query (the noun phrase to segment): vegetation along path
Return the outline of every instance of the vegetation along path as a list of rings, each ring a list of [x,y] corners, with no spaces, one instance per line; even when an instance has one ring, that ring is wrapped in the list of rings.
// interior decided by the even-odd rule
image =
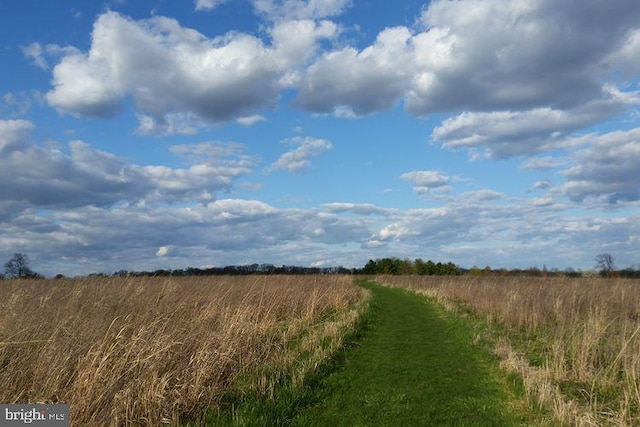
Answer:
[[[528,424],[520,412],[515,410],[513,389],[498,370],[496,361],[484,347],[473,344],[473,331],[465,322],[444,311],[438,304],[425,297],[400,289],[381,286],[371,282],[363,282],[373,293],[372,318],[358,343],[348,350],[338,368],[321,383],[318,402],[298,413],[292,425],[344,426],[507,426]]]

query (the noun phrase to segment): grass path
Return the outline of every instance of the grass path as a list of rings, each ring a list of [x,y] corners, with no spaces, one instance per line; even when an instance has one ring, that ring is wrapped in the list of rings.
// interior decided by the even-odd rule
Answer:
[[[317,402],[298,413],[291,425],[310,426],[504,426],[522,425],[527,423],[513,410],[511,389],[497,370],[495,361],[484,348],[472,344],[473,334],[470,327],[461,320],[448,314],[434,302],[404,290],[389,288],[368,282],[363,284],[373,292],[372,318],[357,345],[347,351],[337,369],[321,382]]]

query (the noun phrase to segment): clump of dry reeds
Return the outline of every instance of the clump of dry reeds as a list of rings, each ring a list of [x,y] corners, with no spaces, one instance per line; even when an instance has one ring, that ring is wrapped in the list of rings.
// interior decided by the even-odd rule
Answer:
[[[530,398],[551,408],[557,419],[573,425],[640,425],[640,282],[630,279],[505,277],[426,277],[422,276],[402,277],[387,276],[378,278],[382,283],[409,288],[429,295],[448,305],[463,303],[492,323],[499,325],[504,337],[496,342],[496,350],[504,359],[504,364],[521,373]]]
[[[291,347],[315,346],[312,337],[335,343],[314,354],[304,353],[316,364],[339,344],[344,331],[355,324],[358,314],[352,307],[366,296],[363,289],[353,286],[351,278],[342,276],[247,276],[241,277],[141,278],[95,278],[1,282],[0,290],[0,403],[62,402],[70,404],[72,425],[144,425],[175,424],[185,419],[196,419],[219,404],[219,399],[232,387],[238,376],[267,365],[290,369],[299,361]],[[300,382],[307,371],[298,368]],[[328,320],[328,313],[340,313]]]

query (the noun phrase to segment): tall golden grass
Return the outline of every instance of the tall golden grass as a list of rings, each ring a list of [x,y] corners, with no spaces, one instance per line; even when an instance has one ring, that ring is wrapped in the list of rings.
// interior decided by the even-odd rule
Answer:
[[[496,351],[503,359],[504,366],[522,375],[527,392],[532,402],[541,403],[552,410],[556,420],[568,425],[616,425],[621,426],[640,425],[640,281],[626,279],[581,278],[489,277],[470,277],[383,276],[377,278],[381,283],[408,288],[436,298],[451,309],[459,308],[461,303],[496,326],[503,337],[496,340]]]
[[[357,322],[357,304],[366,300],[366,291],[352,285],[352,278],[344,276],[246,276],[242,277],[142,278],[95,278],[0,282],[0,403],[70,403],[72,425],[145,425],[176,424],[186,419],[196,420],[220,403],[220,398],[233,388],[238,377],[267,366],[285,370],[295,369],[298,381],[340,345],[345,332]],[[256,375],[255,387],[266,393],[271,387],[267,375]]]

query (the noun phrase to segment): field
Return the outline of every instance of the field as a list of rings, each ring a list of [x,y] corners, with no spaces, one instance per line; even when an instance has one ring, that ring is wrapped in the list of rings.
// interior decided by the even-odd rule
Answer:
[[[353,283],[354,276],[264,276],[241,276],[138,278],[131,277],[46,280],[11,280],[0,282],[0,403],[70,403],[73,425],[161,425],[232,423],[246,425],[288,423],[324,372],[317,368],[330,364],[348,336],[359,328],[363,313],[379,310],[384,299]],[[640,425],[640,281],[623,279],[474,276],[376,276],[377,283],[409,289],[427,295],[470,326],[468,344],[490,343],[503,368],[520,378],[530,410],[541,414],[552,425]],[[419,317],[417,313],[405,313],[405,320],[377,316],[364,339],[380,335],[393,342],[394,334],[406,342],[420,342],[400,330]],[[374,355],[378,345],[362,341],[355,349],[371,348]],[[416,335],[436,326],[425,320],[425,327],[416,329]],[[367,353],[361,353],[364,366],[370,364]],[[402,344],[400,349],[417,350],[412,344]],[[447,355],[448,363],[463,350]]]
[[[289,387],[302,387],[305,378],[339,348],[343,338],[355,325],[368,297],[367,291],[352,284],[352,278],[345,276],[229,276],[223,277],[159,278],[95,278],[27,281],[17,280],[0,282],[0,402],[7,403],[70,403],[73,425],[148,425],[198,423],[229,403],[230,397],[253,393],[267,399],[276,397],[274,384],[287,382]]]
[[[555,419],[568,425],[640,425],[640,283],[636,280],[589,278],[473,277],[379,276],[376,281],[389,285],[411,289],[435,298],[442,304],[462,316],[469,316],[482,320],[482,327],[478,326],[477,339],[489,338],[495,343],[495,352],[502,358],[502,366],[521,375],[530,403],[550,411]]]

